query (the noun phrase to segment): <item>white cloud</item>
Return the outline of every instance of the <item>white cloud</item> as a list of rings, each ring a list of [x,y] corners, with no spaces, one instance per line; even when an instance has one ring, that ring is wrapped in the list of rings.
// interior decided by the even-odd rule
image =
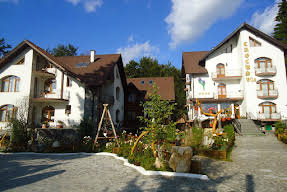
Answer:
[[[130,44],[126,47],[119,48],[117,51],[117,52],[122,54],[123,62],[125,66],[130,60],[137,59],[143,56],[147,56],[154,57],[155,54],[159,53],[159,48],[155,46],[151,45],[149,41],[145,41],[147,42],[141,44],[137,43]]]
[[[165,20],[168,25],[168,32],[171,37],[170,47],[174,48],[179,44],[187,42],[191,42],[195,40],[202,35],[205,31],[209,29],[211,25],[215,23],[218,19],[230,17],[236,10],[241,4],[243,0],[181,0],[172,0],[172,9],[170,14]]]
[[[281,2],[281,0],[275,0],[273,5],[265,8],[265,10],[261,13],[258,11],[256,12],[252,15],[250,23],[255,27],[264,32],[270,35],[273,33],[275,25],[276,25],[275,16],[276,18],[279,9],[277,4]]]
[[[101,7],[103,3],[103,0],[66,0],[66,1],[71,3],[75,6],[81,3],[81,5],[82,3],[84,7],[86,11],[87,12],[95,12],[97,7]]]

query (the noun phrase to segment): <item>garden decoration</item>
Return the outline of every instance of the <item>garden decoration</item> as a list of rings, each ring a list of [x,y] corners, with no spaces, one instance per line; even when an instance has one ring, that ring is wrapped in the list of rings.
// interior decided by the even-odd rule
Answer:
[[[94,147],[97,142],[98,139],[115,139],[118,146],[119,147],[120,147],[119,142],[117,138],[116,132],[113,123],[110,113],[108,109],[108,104],[103,104],[104,108],[101,118],[98,128],[97,134],[95,139],[94,142]],[[109,131],[107,127],[110,122],[112,128],[112,132],[114,135],[114,137],[108,137],[108,131]],[[103,137],[99,137],[100,132],[102,128],[102,124],[105,119],[103,133]]]
[[[0,141],[0,146],[1,148],[3,144],[6,136],[8,132],[7,130],[4,135],[2,137]],[[2,129],[1,128],[1,130],[2,130]]]
[[[133,155],[137,145],[141,139],[142,138],[150,132],[148,131],[143,131],[139,137],[137,139],[131,151],[131,155]],[[157,155],[155,147],[155,142],[156,141],[152,140],[152,149],[154,157],[157,157]],[[154,127],[152,125],[152,132],[154,131]],[[154,118],[153,121],[154,123]]]
[[[216,134],[218,136],[222,134],[216,132],[216,128],[218,120],[217,120],[219,115],[222,113],[227,113],[225,112],[229,110],[231,106],[225,109],[222,109],[218,112],[214,114],[212,113],[207,113],[202,110],[201,104],[197,98],[196,101],[196,102],[200,109],[201,113],[207,116],[213,116],[214,118],[213,122],[212,127],[213,134]]]

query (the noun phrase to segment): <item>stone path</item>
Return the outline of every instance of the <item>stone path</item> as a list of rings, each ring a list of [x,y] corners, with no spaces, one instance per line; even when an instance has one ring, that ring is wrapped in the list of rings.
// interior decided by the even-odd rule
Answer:
[[[202,170],[212,179],[209,181],[203,181],[194,179],[182,178],[175,178],[152,176],[143,176],[134,170],[123,165],[122,161],[114,159],[113,157],[97,156],[92,156],[88,154],[78,154],[66,156],[52,155],[0,154],[0,191],[17,191],[21,192],[30,191],[78,191],[137,191],[287,191],[287,145],[281,143],[276,140],[274,136],[266,136],[264,137],[238,137],[236,141],[236,146],[233,152],[233,162],[216,161],[201,157],[205,168]]]

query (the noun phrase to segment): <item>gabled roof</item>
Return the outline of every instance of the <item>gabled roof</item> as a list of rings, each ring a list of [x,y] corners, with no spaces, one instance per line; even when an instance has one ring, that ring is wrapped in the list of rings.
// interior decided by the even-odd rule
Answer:
[[[126,79],[123,66],[122,59],[120,54],[100,55],[95,55],[95,62],[90,63],[90,56],[74,56],[56,57],[50,54],[41,48],[31,42],[27,40],[25,40],[16,47],[3,58],[0,61],[0,67],[3,66],[14,58],[18,54],[22,51],[29,47],[30,47],[57,67],[64,71],[69,75],[77,79],[88,87],[91,88],[102,85],[104,83],[109,80],[113,80],[114,75],[114,66],[118,64],[119,71],[123,85],[126,89]],[[76,67],[77,63],[82,63],[87,62],[89,63],[87,67]]]
[[[207,51],[197,51],[193,52],[183,52],[182,57],[182,72],[186,73],[187,74],[203,74],[208,73],[206,69],[203,67],[199,65],[199,61],[209,52]]]
[[[172,77],[147,77],[145,78],[127,78],[127,82],[128,86],[132,86],[129,84],[133,84],[138,90],[142,91],[146,91],[145,99],[148,99],[150,94],[152,93],[152,88],[153,88],[152,84],[149,83],[149,81],[152,81],[157,85],[158,89],[158,93],[161,97],[161,99],[166,100],[174,101],[175,100],[174,83],[174,78]],[[142,81],[144,81],[144,84],[142,84]]]
[[[234,31],[229,35],[221,42],[204,56],[200,61],[204,61],[207,57],[213,53],[233,37],[242,30],[244,30],[244,29],[251,32],[257,36],[258,36],[281,49],[285,52],[287,52],[287,45],[272,37],[255,28],[248,24],[244,22],[243,24],[242,24]]]

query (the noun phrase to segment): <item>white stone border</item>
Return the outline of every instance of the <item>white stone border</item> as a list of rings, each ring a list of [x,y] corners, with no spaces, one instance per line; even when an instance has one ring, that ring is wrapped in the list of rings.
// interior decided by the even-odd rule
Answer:
[[[152,176],[160,176],[179,177],[184,177],[197,179],[204,180],[209,180],[209,179],[207,175],[198,174],[186,173],[182,173],[163,171],[148,171],[143,168],[144,167],[133,165],[135,164],[130,164],[126,158],[120,157],[113,153],[102,152],[98,153],[43,153],[23,152],[19,152],[17,153],[0,153],[1,154],[10,154],[18,155],[16,154],[27,155],[50,155],[57,156],[76,155],[81,155],[100,156],[110,156],[115,158],[116,159],[121,160],[123,161],[125,166],[129,167],[134,169],[143,175]]]

